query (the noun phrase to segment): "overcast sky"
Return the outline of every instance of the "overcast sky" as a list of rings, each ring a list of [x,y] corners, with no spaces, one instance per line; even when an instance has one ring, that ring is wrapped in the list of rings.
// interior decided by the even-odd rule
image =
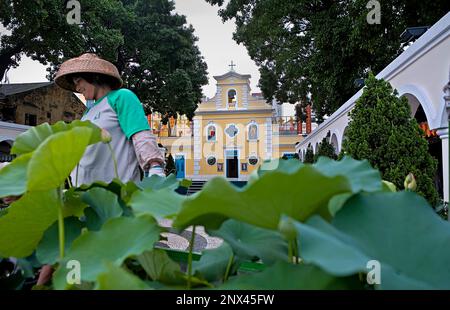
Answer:
[[[198,38],[197,44],[204,59],[208,66],[208,72],[209,84],[203,87],[203,94],[208,97],[213,97],[216,89],[215,81],[213,76],[223,74],[229,71],[231,60],[236,65],[235,69],[238,73],[251,75],[251,88],[252,92],[259,92],[258,84],[259,76],[258,68],[248,55],[246,48],[242,45],[238,45],[232,38],[232,34],[235,28],[234,22],[230,22],[222,23],[221,18],[217,14],[218,8],[207,3],[203,0],[175,0],[176,10],[179,13],[185,15],[189,24],[192,24],[195,30],[195,34]],[[9,83],[16,83],[39,82],[46,81],[46,67],[37,62],[25,57],[23,57],[18,68],[12,69],[8,72]],[[290,104],[285,113],[291,114],[293,110]]]

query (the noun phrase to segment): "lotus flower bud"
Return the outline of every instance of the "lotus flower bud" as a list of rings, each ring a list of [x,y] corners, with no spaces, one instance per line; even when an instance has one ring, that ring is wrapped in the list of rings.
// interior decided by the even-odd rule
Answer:
[[[112,140],[112,138],[110,134],[106,129],[102,128],[101,131],[101,141],[106,144],[107,143],[111,142]]]
[[[417,187],[417,184],[414,175],[411,173],[409,173],[405,179],[404,184],[405,191],[406,190],[411,191],[415,191]]]
[[[279,231],[284,235],[287,240],[294,240],[297,236],[297,231],[291,218],[285,217],[283,217],[280,221],[278,227]]]

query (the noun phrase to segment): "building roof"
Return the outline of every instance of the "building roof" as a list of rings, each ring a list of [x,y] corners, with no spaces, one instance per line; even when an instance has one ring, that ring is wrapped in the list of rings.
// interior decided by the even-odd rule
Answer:
[[[32,90],[40,88],[49,86],[55,83],[51,82],[40,82],[38,83],[21,83],[5,84],[1,84],[0,87],[0,98],[4,98],[4,97],[20,93],[23,93]]]
[[[214,78],[218,81],[226,79],[230,77],[235,77],[241,79],[250,79],[251,77],[251,75],[242,75],[234,71],[230,71],[222,75],[218,76],[214,76]]]

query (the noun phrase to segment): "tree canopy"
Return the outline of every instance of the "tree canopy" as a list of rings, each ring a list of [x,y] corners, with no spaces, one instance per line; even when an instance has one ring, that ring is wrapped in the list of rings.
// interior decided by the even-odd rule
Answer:
[[[359,78],[366,78],[369,71],[379,72],[398,55],[401,47],[400,36],[406,27],[419,26],[430,26],[449,11],[450,5],[447,0],[438,0],[430,2],[415,0],[402,0],[378,1],[381,5],[381,24],[371,24],[367,23],[367,16],[372,8],[367,8],[369,0],[346,0],[342,1],[326,0],[319,1],[299,0],[205,0],[211,4],[220,6],[219,14],[224,21],[234,19],[237,27],[233,37],[237,42],[245,45],[251,57],[259,67],[261,77],[259,85],[267,100],[275,98],[280,102],[301,103],[305,105],[311,101],[319,121],[326,115],[330,115],[356,92],[358,88],[353,81]]]
[[[197,46],[193,26],[187,25],[185,16],[173,13],[174,3],[170,0],[102,0],[93,1],[80,0],[81,25],[69,24],[66,18],[72,9],[65,7],[68,1],[50,0],[33,1],[23,0],[0,0],[0,21],[8,31],[0,35],[0,81],[8,69],[19,66],[21,55],[25,55],[46,65],[50,64],[48,78],[52,79],[59,65],[66,59],[78,56],[85,52],[92,52],[114,63],[118,68],[124,81],[124,86],[134,91],[143,103],[147,113],[154,111],[160,112],[167,117],[185,114],[191,118],[202,96],[201,86],[207,84],[207,67]]]

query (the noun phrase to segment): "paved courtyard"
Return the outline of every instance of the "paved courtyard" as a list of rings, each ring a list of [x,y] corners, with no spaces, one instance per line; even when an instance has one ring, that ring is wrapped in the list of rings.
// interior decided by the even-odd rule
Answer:
[[[159,221],[159,224],[163,227],[167,228],[170,231],[161,234],[168,239],[158,242],[157,245],[161,247],[164,247],[176,250],[189,251],[189,244],[192,234],[192,227],[189,227],[185,230],[180,233],[176,230],[172,228],[172,221],[170,220],[164,219]],[[206,249],[210,249],[219,247],[222,243],[222,239],[216,237],[212,237],[206,234],[204,227],[197,225],[195,235],[193,252],[200,253]]]

